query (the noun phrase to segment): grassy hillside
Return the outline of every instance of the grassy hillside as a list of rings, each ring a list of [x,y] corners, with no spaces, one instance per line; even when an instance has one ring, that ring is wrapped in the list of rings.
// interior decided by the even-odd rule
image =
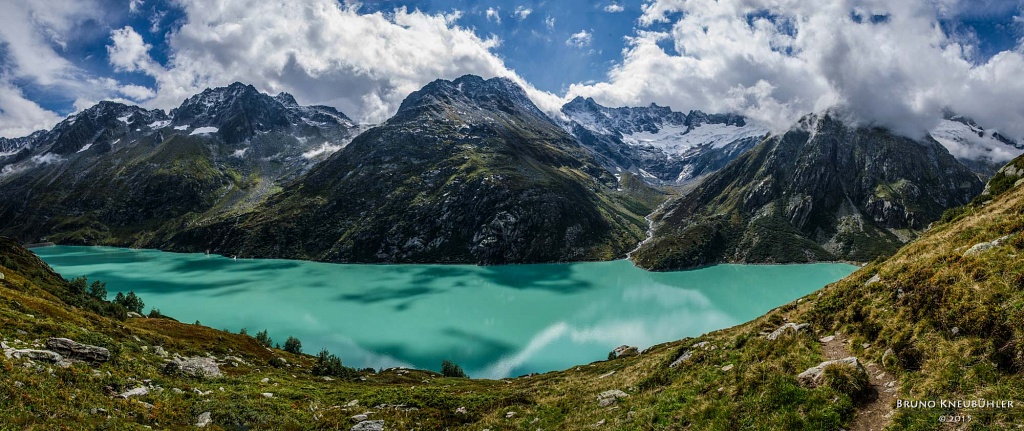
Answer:
[[[253,338],[163,319],[112,319],[64,303],[68,284],[29,253],[5,241],[0,259],[0,335],[13,348],[55,335],[111,348],[114,360],[96,367],[80,363],[66,369],[41,362],[27,366],[24,359],[0,358],[0,429],[79,429],[188,428],[205,412],[211,412],[212,429],[235,429],[238,424],[254,429],[350,429],[365,412],[368,420],[383,420],[386,429],[518,430],[555,429],[687,430],[766,429],[836,430],[841,429],[1017,429],[1024,421],[1024,260],[1020,254],[1024,245],[1024,190],[1018,185],[984,203],[958,210],[887,260],[873,262],[845,279],[743,325],[702,336],[656,346],[636,356],[582,365],[563,371],[497,381],[446,378],[427,371],[361,372],[327,381],[312,374],[315,358],[262,348]],[[154,353],[155,345],[184,356],[211,354],[223,363],[229,354],[243,359],[247,365],[221,367],[225,377],[203,380],[163,374],[164,359]],[[1016,409],[891,409],[894,400],[1017,400]],[[855,355],[868,370],[866,375],[849,366],[827,366],[818,387],[802,385],[797,375],[822,361]],[[147,382],[165,390],[129,400],[109,396]],[[970,422],[951,427],[938,421],[941,414],[970,414]],[[787,323],[810,324],[802,331],[784,331],[775,340],[766,336]],[[276,368],[268,364],[275,357],[285,358],[290,366]],[[974,246],[1004,238],[992,247]]]

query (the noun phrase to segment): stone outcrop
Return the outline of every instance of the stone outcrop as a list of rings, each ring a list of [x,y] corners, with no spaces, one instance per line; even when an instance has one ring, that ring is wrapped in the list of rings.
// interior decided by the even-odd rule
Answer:
[[[859,373],[866,375],[866,371],[857,357],[848,357],[843,359],[822,362],[818,365],[810,368],[799,374],[797,378],[801,385],[810,388],[814,388],[819,386],[823,381],[825,369],[830,366],[845,366],[854,368]]]
[[[190,377],[205,379],[222,377],[223,375],[219,367],[214,359],[205,357],[193,357],[189,358],[175,358],[165,364],[164,370],[165,374],[176,375],[174,374]]]
[[[72,340],[65,338],[49,338],[46,343],[47,348],[57,353],[70,360],[76,360],[93,364],[99,364],[109,361],[110,357],[110,353],[108,349],[100,347],[78,343]]]

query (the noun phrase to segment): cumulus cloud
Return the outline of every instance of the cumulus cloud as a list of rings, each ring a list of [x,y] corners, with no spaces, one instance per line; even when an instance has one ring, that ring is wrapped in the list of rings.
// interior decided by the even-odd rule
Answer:
[[[831,2],[809,2],[797,0],[720,0],[714,3],[679,0],[655,0],[645,4],[639,22],[642,28],[630,39],[622,62],[609,71],[608,82],[571,86],[568,96],[591,96],[609,105],[631,105],[655,102],[679,108],[738,112],[785,127],[801,115],[839,105],[865,123],[889,127],[905,135],[919,137],[939,123],[944,108],[973,117],[985,126],[1024,137],[1024,79],[1024,58],[1019,52],[1005,51],[980,64],[970,61],[971,45],[943,32],[938,19],[971,11],[967,2],[948,0],[921,0],[894,2],[883,0],[846,0]],[[667,24],[667,31],[652,31],[657,23]],[[987,5],[1007,2],[982,2]]]
[[[583,48],[589,46],[592,42],[592,33],[585,30],[581,30],[581,31],[573,34],[566,41],[566,45],[579,48]]]
[[[624,11],[624,7],[616,3],[611,3],[603,8],[604,11],[610,13],[616,13]]]
[[[332,105],[363,122],[376,123],[390,117],[408,94],[437,78],[452,79],[467,73],[486,77],[508,77],[524,87],[535,103],[547,112],[556,112],[563,100],[559,97],[537,90],[509,69],[492,51],[501,42],[495,38],[481,38],[471,30],[456,25],[459,14],[431,14],[402,8],[387,12],[359,13],[358,5],[344,6],[333,0],[313,0],[298,5],[267,2],[253,3],[241,0],[226,0],[213,7],[203,0],[179,0],[185,16],[180,27],[169,35],[170,60],[162,66],[154,65],[141,38],[129,27],[113,31],[110,62],[116,67],[139,70],[152,76],[156,83],[155,96],[145,105],[168,109],[178,106],[182,100],[204,88],[227,85],[235,81],[249,83],[268,93],[290,92],[302,103]]]
[[[18,137],[28,135],[34,131],[51,127],[60,121],[61,117],[55,113],[42,108],[35,103],[25,98],[21,90],[14,85],[7,79],[0,77],[0,137]]]
[[[522,6],[517,6],[514,13],[518,18],[520,20],[524,20],[533,12],[532,9]]]
[[[549,31],[554,30],[556,22],[555,18],[551,16],[548,16],[545,20],[545,25],[548,29]]]
[[[137,13],[140,9],[144,2],[143,0],[129,0],[129,11],[132,13]]]

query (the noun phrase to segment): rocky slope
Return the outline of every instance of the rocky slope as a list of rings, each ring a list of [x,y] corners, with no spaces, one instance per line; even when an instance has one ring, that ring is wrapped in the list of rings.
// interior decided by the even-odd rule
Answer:
[[[390,429],[628,430],[715,429],[789,430],[946,429],[943,417],[970,416],[966,429],[1015,429],[1024,419],[1020,408],[894,408],[894,401],[972,400],[1013,401],[1024,399],[1024,329],[1023,312],[1024,188],[1016,182],[987,200],[959,209],[891,257],[868,265],[845,279],[736,327],[565,370],[499,381],[446,378],[432,372],[400,369],[348,371],[325,379],[315,358],[262,347],[254,338],[161,318],[120,320],[90,311],[70,284],[10,239],[0,239],[0,335],[5,356],[0,356],[0,422],[19,429],[127,429],[203,427],[211,429]],[[62,338],[106,350],[108,357],[92,355],[85,361],[48,354],[68,342],[51,340]],[[1016,160],[1013,177],[1024,161]]]
[[[866,261],[890,254],[951,208],[967,203],[983,189],[981,181],[934,140],[912,141],[881,129],[849,127],[833,112],[806,117],[787,133],[769,138],[703,181],[695,190],[667,205],[655,219],[654,237],[631,255],[640,267],[656,270],[681,269],[724,262],[775,263],[847,260]]]
[[[236,83],[226,88],[209,89],[189,99],[169,114],[106,101],[70,117],[52,129],[7,142],[10,148],[0,160],[0,232],[27,242],[46,240],[75,244],[103,244],[160,247],[169,235],[197,221],[246,210],[347,143],[358,129],[347,117],[330,107],[300,106],[287,93],[274,97],[257,92],[253,87]]]
[[[409,96],[392,119],[356,137],[353,142],[250,213],[185,231],[172,240],[186,249],[208,250],[227,255],[298,258],[342,262],[462,262],[486,264],[611,259],[624,255],[644,236],[644,215],[653,208],[630,189],[620,189],[617,179],[600,166],[579,143],[541,112],[518,86],[507,80],[465,76],[454,81],[437,80]]]
[[[577,137],[601,164],[613,172],[631,172],[654,184],[675,184],[688,182],[713,172],[758,143],[769,131],[765,126],[734,114],[706,114],[700,111],[692,111],[686,114],[661,106],[609,108],[596,103],[593,99],[577,97],[562,107],[561,112],[567,119],[563,127]]]

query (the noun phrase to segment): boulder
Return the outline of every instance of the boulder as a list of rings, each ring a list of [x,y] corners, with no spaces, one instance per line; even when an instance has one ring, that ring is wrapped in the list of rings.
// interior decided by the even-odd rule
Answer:
[[[154,349],[154,354],[164,358],[169,356],[165,349],[163,347],[159,346],[155,346]]]
[[[127,317],[130,318],[144,318],[146,317],[141,314],[133,311],[129,311],[127,314]]]
[[[198,416],[196,424],[195,424],[197,428],[204,428],[212,423],[211,412],[203,412]]]
[[[799,374],[797,378],[801,385],[810,388],[814,388],[818,386],[822,383],[825,368],[835,365],[853,367],[857,372],[862,373],[866,376],[866,372],[864,368],[856,357],[849,357],[842,359],[822,362],[818,365],[810,368]]]
[[[5,276],[3,272],[0,272],[0,280],[5,280]]]
[[[55,352],[46,350],[24,349],[19,350],[15,349],[10,349],[4,352],[7,358],[40,360],[41,361],[56,363],[61,363],[64,359],[61,355]]]
[[[140,396],[144,396],[149,394],[149,390],[146,386],[141,386],[136,388],[129,390],[118,395],[119,398],[127,399],[131,397]]]
[[[603,392],[598,395],[598,402],[601,407],[606,407],[616,403],[620,398],[627,398],[629,395],[624,392],[620,390],[609,390]]]
[[[363,421],[358,423],[349,430],[351,431],[384,431],[384,420],[375,420],[373,421]]]
[[[164,370],[165,374],[173,375],[177,374],[202,379],[222,377],[223,375],[214,359],[206,357],[192,357],[190,358],[172,359],[165,364]]]
[[[989,250],[995,248],[999,246],[1008,239],[1009,239],[1010,235],[1007,235],[990,242],[985,242],[977,244],[973,246],[965,252],[963,256],[966,257],[977,255]]]
[[[786,323],[765,337],[769,340],[775,340],[789,331],[796,333],[803,331],[809,327],[809,324],[805,323],[801,324],[791,323]]]
[[[637,356],[640,354],[638,348],[634,346],[622,345],[610,352],[609,357],[613,359],[623,357]]]
[[[65,338],[49,338],[46,342],[47,348],[62,355],[66,358],[95,364],[99,364],[109,361],[110,357],[110,353],[108,349],[100,347],[78,343],[72,340]]]

